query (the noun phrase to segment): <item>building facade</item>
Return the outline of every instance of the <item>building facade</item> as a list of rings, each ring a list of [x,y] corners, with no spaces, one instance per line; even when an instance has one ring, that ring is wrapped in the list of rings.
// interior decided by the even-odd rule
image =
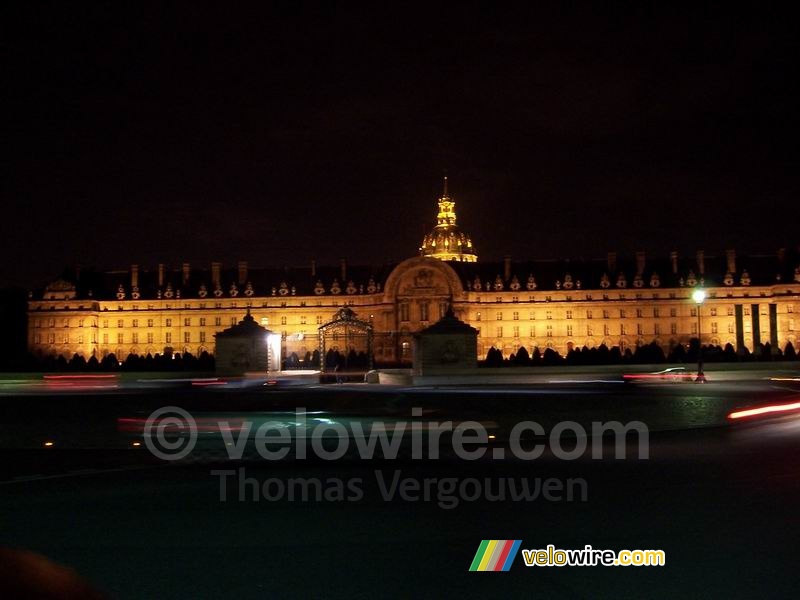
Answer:
[[[477,355],[482,358],[491,346],[509,354],[524,346],[529,350],[551,348],[563,354],[574,348],[605,346],[627,349],[656,341],[666,350],[697,337],[704,343],[751,350],[768,342],[774,349],[796,344],[800,301],[800,252],[780,250],[769,256],[739,257],[733,249],[712,257],[701,251],[690,257],[676,254],[651,260],[641,251],[628,258],[609,253],[602,259],[519,261],[507,256],[502,262],[481,262],[470,237],[456,226],[455,201],[449,196],[445,185],[434,230],[424,238],[417,257],[382,266],[351,266],[343,258],[338,265],[253,270],[243,260],[232,269],[215,262],[206,269],[160,265],[150,271],[134,264],[127,271],[97,272],[78,270],[28,295],[28,345],[35,355],[96,356],[98,360],[111,353],[122,361],[130,354],[146,355],[169,352],[216,353],[216,334],[238,323],[248,309],[257,323],[283,336],[283,353],[303,356],[317,349],[317,330],[345,305],[373,326],[375,364],[410,361],[413,335],[437,321],[451,304],[457,317],[478,330]],[[705,290],[707,298],[699,307],[691,297],[697,287]]]

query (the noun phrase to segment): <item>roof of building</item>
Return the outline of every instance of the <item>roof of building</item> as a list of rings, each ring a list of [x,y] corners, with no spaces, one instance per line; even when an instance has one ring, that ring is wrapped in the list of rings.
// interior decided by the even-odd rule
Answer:
[[[217,339],[222,338],[263,337],[271,332],[257,323],[250,313],[249,308],[244,318],[236,324],[214,335]]]
[[[800,281],[800,253],[796,251],[780,251],[773,255],[672,257],[612,256],[606,259],[574,259],[480,262],[473,263],[453,261],[448,262],[458,275],[465,289],[475,291],[517,291],[522,292],[569,290],[642,289],[705,286],[773,285]],[[48,290],[62,292],[73,285],[76,298],[104,300],[159,299],[208,299],[238,297],[347,296],[381,292],[388,276],[397,264],[389,263],[381,266],[346,266],[346,275],[342,278],[342,266],[247,269],[244,281],[240,282],[238,267],[219,269],[219,287],[212,285],[212,269],[191,269],[186,278],[182,269],[164,269],[160,286],[158,269],[138,269],[138,290],[132,287],[131,270],[102,272],[87,270],[65,274],[50,287],[38,291],[37,298],[46,297]]]
[[[417,334],[422,336],[431,335],[441,335],[464,334],[476,336],[479,331],[456,317],[451,306],[448,309],[443,317],[438,321]]]

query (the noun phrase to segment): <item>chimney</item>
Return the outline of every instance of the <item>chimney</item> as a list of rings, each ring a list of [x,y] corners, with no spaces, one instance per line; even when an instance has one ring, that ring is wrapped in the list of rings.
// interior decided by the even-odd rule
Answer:
[[[607,257],[607,264],[609,272],[612,273],[616,271],[616,259],[617,257],[616,252],[608,252]]]
[[[645,269],[646,260],[646,256],[644,251],[636,251],[636,264],[637,274],[642,275]]]
[[[506,255],[504,258],[504,280],[508,282],[511,278],[511,263],[512,259],[510,255]]]
[[[220,287],[221,281],[221,262],[211,262],[211,282],[215,289]]]
[[[671,251],[670,254],[670,258],[672,271],[673,275],[678,273],[678,255],[677,251]]]
[[[311,276],[314,277],[316,276],[316,260],[312,259],[311,262]]]
[[[158,288],[162,288],[164,285],[165,265],[163,263],[159,263],[158,266]]]
[[[346,258],[341,258],[340,261],[340,273],[342,282],[345,282],[347,278],[347,263]]]
[[[727,272],[732,274],[736,273],[736,253],[735,249],[727,249],[726,252],[727,268]]]
[[[182,266],[182,281],[184,286],[188,284],[190,275],[190,263],[183,263]]]
[[[130,269],[131,277],[131,288],[135,288],[138,287],[138,280],[139,270],[137,264],[132,264]]]
[[[248,274],[248,265],[247,261],[238,261],[238,284],[243,285],[246,283]]]
[[[697,250],[697,262],[699,274],[701,276],[703,276],[705,271],[704,256],[704,250]]]

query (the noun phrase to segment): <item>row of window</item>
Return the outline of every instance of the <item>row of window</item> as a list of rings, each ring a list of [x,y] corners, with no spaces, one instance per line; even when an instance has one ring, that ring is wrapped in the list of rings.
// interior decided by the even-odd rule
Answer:
[[[59,334],[59,343],[64,344],[68,344],[72,341],[80,345],[84,343],[84,335],[79,335],[71,339],[68,333]],[[164,341],[167,345],[173,342],[173,336],[172,332],[164,332]],[[130,336],[130,343],[135,344],[140,343],[140,337],[138,333],[132,333]],[[125,344],[125,334],[119,332],[116,336],[116,342],[119,344]],[[156,341],[153,333],[147,333],[145,338],[147,344],[152,344]],[[56,344],[56,335],[52,333],[47,336],[47,343],[52,344]],[[204,344],[207,340],[207,336],[206,332],[200,332],[198,341]],[[184,332],[183,340],[186,344],[192,341],[190,332]],[[110,338],[109,334],[102,334],[102,343],[105,345],[109,344]],[[37,333],[34,337],[34,343],[38,344],[42,344],[42,335]],[[98,335],[94,334],[91,337],[91,343],[96,344]]]
[[[622,324],[618,327],[620,335],[628,335],[632,333],[628,325]],[[636,324],[636,335],[645,335],[649,333],[643,324]],[[553,337],[554,327],[548,324],[545,328],[545,337]],[[716,322],[711,322],[710,327],[712,335],[719,333],[719,324]],[[652,333],[659,336],[663,333],[660,324],[654,324]],[[504,331],[504,327],[500,326],[495,328],[495,337],[502,338]],[[567,325],[565,334],[568,338],[574,335],[574,329],[572,325]],[[678,323],[670,323],[670,334],[678,334]],[[520,327],[515,325],[512,329],[512,336],[516,338],[520,337]],[[536,326],[530,326],[529,331],[529,337],[533,338],[537,336],[537,330]],[[595,328],[589,324],[586,328],[586,335],[591,336],[595,334]],[[612,334],[610,325],[603,325],[603,335],[607,336]],[[735,326],[732,322],[727,324],[727,331],[730,335],[735,333]],[[751,333],[751,323],[744,323],[744,333]],[[789,320],[787,324],[788,331],[794,331],[794,320]],[[691,334],[697,334],[697,323],[691,323]],[[767,328],[762,326],[761,333],[767,334]],[[480,336],[482,330],[478,329]]]
[[[183,318],[183,326],[190,327],[193,325],[205,326],[209,323],[207,317],[199,317],[196,321],[190,317]],[[139,328],[141,321],[138,319],[132,319],[130,322],[130,328]],[[223,322],[223,317],[214,317],[214,326],[221,327]],[[164,327],[173,327],[173,318],[166,318],[164,321]],[[146,328],[153,328],[155,325],[155,319],[146,319]],[[125,321],[119,318],[116,322],[117,328],[125,328]],[[111,322],[107,319],[103,319],[101,323],[102,328],[109,328]],[[317,315],[315,318],[317,326],[323,324],[323,316]],[[307,325],[307,316],[300,316],[300,325]],[[287,316],[281,316],[279,322],[283,325],[287,325]],[[229,321],[231,325],[235,325],[238,321],[237,317],[230,317]],[[51,318],[48,322],[49,327],[55,327],[56,320]],[[85,327],[85,321],[83,318],[78,321],[78,327]],[[42,320],[35,320],[34,327],[42,327]],[[69,319],[63,319],[62,322],[63,327],[69,327]],[[262,325],[268,325],[268,318],[261,318]],[[91,326],[96,326],[96,322],[93,321]]]
[[[618,309],[618,314],[619,318],[633,317],[634,313],[629,313],[628,309]],[[638,307],[635,311],[635,318],[645,318],[645,309]],[[652,308],[652,316],[656,318],[661,317],[661,311],[659,307]],[[605,308],[602,312],[602,318],[607,319],[611,318],[611,310]],[[669,317],[678,317],[678,309],[674,307],[669,309]],[[564,314],[567,320],[573,319],[574,315],[574,310],[566,310]],[[586,319],[593,319],[594,315],[594,310],[586,310],[585,315]],[[553,311],[545,311],[545,320],[553,320]],[[718,316],[718,309],[714,307],[709,309],[710,316]],[[496,320],[500,321],[504,320],[504,312],[496,312]],[[512,313],[512,320],[520,320],[520,314],[517,310]],[[697,317],[697,307],[691,307],[690,312],[690,316]],[[727,307],[727,316],[734,316],[734,307]],[[529,320],[536,320],[536,311],[529,311]],[[475,315],[475,321],[482,321],[482,313],[478,311]],[[745,307],[744,312],[745,317],[750,315],[750,307]],[[765,305],[761,310],[762,315],[767,315],[767,309]],[[789,306],[789,313],[793,312]]]
[[[70,339],[69,333],[65,332],[59,335],[59,343],[68,344],[75,340],[80,346],[85,342],[82,334]],[[620,324],[619,329],[619,335],[628,335],[633,333],[626,324]],[[636,335],[645,335],[649,334],[643,324],[636,324]],[[545,325],[545,337],[554,337],[554,330],[553,325]],[[169,344],[173,343],[173,332],[167,331],[164,335],[164,343]],[[130,336],[130,343],[135,344],[140,343],[140,335],[134,331]],[[155,343],[155,335],[151,332],[147,332],[145,337],[147,345]],[[126,336],[122,333],[116,333],[116,344],[125,344]],[[565,334],[568,338],[574,336],[574,329],[572,325],[566,325]],[[719,324],[711,321],[710,326],[712,335],[719,333]],[[657,335],[663,334],[661,324],[654,324],[652,334]],[[791,319],[786,322],[787,330],[791,332],[795,331],[795,321]],[[191,332],[183,332],[183,343],[192,343]],[[208,338],[206,332],[199,332],[198,343],[206,343]],[[591,325],[586,325],[586,336],[595,336],[595,328]],[[53,332],[47,335],[47,344],[56,344],[56,336]],[[670,334],[674,335],[678,334],[678,323],[670,323]],[[500,326],[495,328],[495,337],[502,338],[504,334],[504,328]],[[515,325],[512,329],[512,335],[515,339],[520,337],[520,327]],[[537,326],[529,327],[529,337],[533,338],[537,337]],[[744,327],[744,334],[752,333],[751,323],[745,322]],[[610,326],[606,324],[603,328],[603,336],[612,335]],[[735,327],[733,323],[727,323],[727,333],[735,334]],[[108,345],[111,337],[107,333],[102,335],[102,344]],[[37,344],[42,344],[42,334],[36,333],[33,340]],[[691,335],[697,335],[697,323],[691,323]],[[90,343],[97,344],[97,334],[92,334]],[[766,327],[761,327],[761,333],[766,336],[768,332]],[[334,341],[339,337],[335,332],[333,336]],[[286,337],[288,332],[283,331],[281,336]],[[478,336],[482,335],[479,327]]]

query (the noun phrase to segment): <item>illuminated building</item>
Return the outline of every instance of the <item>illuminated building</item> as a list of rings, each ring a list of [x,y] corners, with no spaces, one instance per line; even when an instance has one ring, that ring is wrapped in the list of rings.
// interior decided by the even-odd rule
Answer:
[[[438,321],[451,303],[456,316],[479,331],[477,353],[482,359],[490,347],[501,349],[506,356],[524,346],[527,350],[552,348],[563,355],[572,348],[607,346],[628,349],[655,341],[666,350],[698,336],[697,310],[702,311],[702,343],[752,350],[764,342],[782,350],[789,341],[796,346],[798,321],[795,315],[800,308],[800,255],[782,251],[770,256],[738,257],[733,249],[714,257],[699,251],[693,256],[649,259],[642,251],[626,259],[611,253],[597,260],[549,260],[479,262],[471,238],[456,226],[455,203],[444,188],[435,229],[423,239],[419,255],[396,264],[380,266],[352,266],[342,259],[339,265],[253,270],[244,260],[231,269],[214,262],[206,269],[193,269],[186,263],[175,269],[162,264],[152,271],[132,265],[129,270],[102,273],[82,271],[30,294],[28,345],[33,354],[104,356],[113,352],[120,361],[132,353],[143,355],[167,352],[215,353],[215,335],[239,322],[248,308],[256,323],[282,336],[282,354],[302,357],[317,349],[317,329],[347,305],[374,330],[373,350],[376,364],[410,360],[413,334]],[[699,307],[692,299],[692,291],[703,286],[707,300]]]

